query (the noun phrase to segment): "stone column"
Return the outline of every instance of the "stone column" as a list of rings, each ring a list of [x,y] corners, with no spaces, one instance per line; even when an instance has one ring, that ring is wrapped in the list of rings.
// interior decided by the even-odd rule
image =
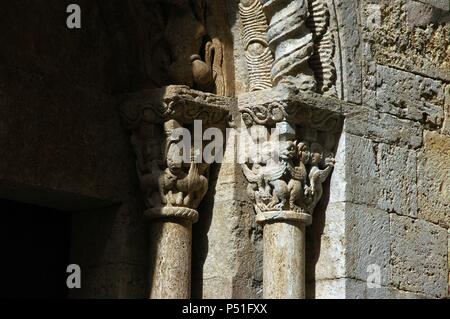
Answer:
[[[203,132],[202,127],[224,127],[228,122],[230,106],[234,103],[233,99],[193,90],[183,86],[174,85],[158,89],[146,90],[129,95],[121,108],[121,112],[127,126],[131,132],[131,140],[136,156],[136,169],[146,209],[144,216],[150,220],[150,232],[149,299],[186,299],[191,298],[192,224],[198,221],[199,214],[196,210],[206,193],[208,188],[209,164],[198,158],[203,148],[202,140]],[[199,121],[203,125],[197,128],[194,121]]]
[[[192,245],[192,224],[198,221],[198,212],[192,209],[179,207],[166,207],[161,210],[150,210],[146,211],[146,215],[152,219],[150,225],[151,260],[150,263],[150,299],[189,299],[191,296],[191,267]]]
[[[305,230],[306,226],[310,225],[312,220],[311,215],[289,211],[274,211],[272,212],[259,213],[257,216],[257,222],[263,225],[263,239],[264,243],[263,264],[263,295],[265,299],[305,299]]]
[[[322,185],[328,177],[334,166],[334,161],[330,152],[324,149],[317,139],[308,136],[304,129],[301,137],[296,130],[296,125],[288,122],[285,118],[274,122],[274,118],[258,118],[255,109],[259,112],[259,108],[242,107],[243,117],[247,125],[255,128],[249,132],[255,144],[263,142],[261,146],[250,154],[250,161],[242,165],[243,172],[249,183],[249,193],[254,202],[255,210],[257,214],[256,221],[263,226],[263,297],[269,299],[300,299],[305,298],[305,228],[312,223],[312,214],[323,193]],[[268,124],[265,131],[268,135],[267,139],[261,139],[260,133],[264,133],[264,128],[261,124]],[[283,111],[265,114],[285,114],[289,112]],[[276,127],[276,130],[269,130],[269,126]],[[259,119],[256,126],[254,118]]]
[[[264,127],[268,130],[277,128],[276,132],[269,133],[269,138],[260,150],[252,153],[247,163],[242,166],[243,172],[249,183],[248,189],[257,214],[257,220],[263,227],[264,253],[263,288],[264,298],[305,298],[305,227],[311,224],[313,211],[323,193],[323,184],[334,167],[333,148],[335,143],[333,139],[341,122],[333,110],[326,110],[327,99],[315,94],[331,89],[334,79],[334,43],[329,30],[329,16],[326,3],[322,1],[294,0],[260,0],[256,6],[251,0],[241,0],[240,10],[247,62],[251,92],[240,96],[238,105],[246,128]],[[250,45],[254,42],[260,43],[261,36],[264,49],[267,44],[275,58],[270,66],[272,85],[262,86],[251,76],[253,71],[267,76],[267,64],[256,67],[251,58],[256,46]],[[268,25],[260,17],[261,11],[266,15]],[[252,145],[260,143],[260,139],[253,136]],[[330,101],[333,109],[337,103]]]

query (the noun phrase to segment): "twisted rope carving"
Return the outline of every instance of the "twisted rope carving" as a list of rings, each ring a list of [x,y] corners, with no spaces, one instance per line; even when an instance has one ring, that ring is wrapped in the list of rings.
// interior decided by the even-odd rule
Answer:
[[[274,52],[275,60],[272,69],[272,80],[274,85],[283,82],[292,83],[302,91],[314,90],[316,85],[313,73],[309,66],[309,59],[313,52],[314,48],[313,35],[306,26],[306,22],[308,15],[308,2],[305,0],[260,0],[263,5],[263,10],[269,21],[269,27],[267,35],[270,49]]]

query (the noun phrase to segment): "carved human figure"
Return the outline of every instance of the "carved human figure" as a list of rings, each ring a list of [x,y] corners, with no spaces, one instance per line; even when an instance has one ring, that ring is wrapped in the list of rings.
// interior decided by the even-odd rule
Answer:
[[[251,170],[246,164],[242,164],[242,169],[245,176],[249,182],[248,188],[248,192],[257,207],[261,212],[267,210],[267,205],[272,198],[272,191],[271,186],[266,179],[264,174],[266,167],[272,156],[272,142],[266,141],[261,144],[252,144],[253,147],[252,152],[252,159]]]
[[[185,207],[195,209],[200,203],[206,193],[208,186],[208,179],[207,177],[209,165],[205,163],[195,163],[193,153],[188,163],[184,162],[183,153],[183,148],[180,147],[180,142],[183,137],[176,134],[171,134],[174,130],[182,127],[176,120],[171,120],[165,123],[166,138],[165,151],[161,153],[161,143],[160,139],[153,136],[154,125],[143,125],[131,136],[131,141],[137,156],[136,165],[137,173],[144,198],[145,204],[147,208],[169,207]]]
[[[131,143],[135,151],[136,157],[136,165],[137,175],[139,179],[140,185],[144,195],[144,200],[147,207],[152,207],[160,205],[160,202],[165,201],[165,196],[160,191],[160,178],[162,173],[161,166],[162,166],[161,155],[162,154],[160,144],[157,139],[153,136],[154,126],[152,125],[142,125],[138,131],[131,136]]]
[[[162,175],[161,182],[161,190],[166,198],[164,202],[167,206],[183,206],[183,194],[178,188],[178,181],[182,179],[186,178],[187,175],[183,168],[182,157],[180,153],[180,150],[176,144],[180,141],[174,140],[175,141],[170,141],[168,147],[166,155],[166,164],[167,166]]]

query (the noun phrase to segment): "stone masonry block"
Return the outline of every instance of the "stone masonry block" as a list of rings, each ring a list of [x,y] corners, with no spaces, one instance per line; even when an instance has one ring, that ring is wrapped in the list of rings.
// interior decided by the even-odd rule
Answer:
[[[378,200],[378,207],[384,210],[390,211],[394,211],[399,214],[413,217],[417,217],[417,179],[416,175],[417,169],[417,156],[415,151],[403,148],[395,147],[385,144],[379,144],[377,155],[377,164],[379,173],[381,188],[381,193]]]
[[[447,256],[447,230],[431,223],[422,220],[391,214],[390,219],[391,265],[392,285],[398,289],[425,294],[432,297],[442,298],[447,296],[447,277],[448,273]]]
[[[321,252],[318,260],[316,264],[315,280],[326,280],[334,278],[350,277],[365,281],[367,279],[369,266],[372,265],[379,267],[381,284],[387,284],[389,277],[390,270],[389,259],[390,254],[389,231],[389,214],[380,210],[366,206],[349,203],[334,203],[329,205],[326,214],[326,221],[321,240]]]
[[[346,183],[345,197],[345,201],[347,201],[359,204],[373,205],[375,206],[378,200],[381,189],[380,181],[377,170],[376,155],[375,143],[368,139],[356,136],[350,134],[346,134],[345,139],[346,148],[345,151],[345,174],[344,179]]]
[[[450,137],[446,135],[441,135],[436,132],[432,132],[426,131],[424,135],[424,147],[419,156],[418,181],[418,190],[419,218],[438,224],[446,228],[450,226]]]
[[[378,64],[377,70],[376,106],[379,111],[395,115],[399,117],[423,122],[432,126],[438,126],[442,125],[443,119],[444,91],[444,86],[442,81],[436,80],[407,72],[384,66]]]
[[[413,148],[419,148],[422,144],[422,127],[420,123],[405,119],[399,118],[390,114],[380,113],[374,110],[366,109],[348,116],[345,121],[344,131],[355,135],[373,140],[375,142],[381,142],[401,146],[405,146]]]

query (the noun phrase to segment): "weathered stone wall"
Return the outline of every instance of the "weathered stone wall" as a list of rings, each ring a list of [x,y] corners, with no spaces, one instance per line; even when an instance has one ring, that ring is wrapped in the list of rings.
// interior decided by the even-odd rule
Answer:
[[[329,1],[330,23],[336,42],[335,64],[337,76],[335,93],[339,98],[354,104],[351,110],[342,110],[346,117],[336,156],[337,165],[331,179],[329,191],[316,209],[313,225],[308,228],[307,245],[307,290],[309,298],[413,298],[417,297],[440,298],[447,296],[448,268],[448,249],[446,239],[449,220],[449,198],[448,107],[448,9],[444,2],[389,1]],[[210,227],[206,236],[210,250],[204,249],[203,280],[203,297],[261,297],[261,228],[252,222],[252,210],[239,169],[222,165],[215,190],[216,198],[212,215],[206,223]],[[246,69],[237,5],[238,1],[229,4],[230,13],[238,16],[231,28],[234,35],[236,91],[238,97],[249,90],[249,76]],[[368,278],[374,266],[381,270],[381,288],[368,288]],[[230,189],[222,185],[221,179],[234,181]],[[248,290],[250,277],[256,285],[254,290]],[[236,288],[242,293],[231,293]],[[240,278],[236,268],[242,272]],[[229,245],[221,244],[228,240]]]
[[[72,1],[51,1],[1,2],[0,36],[2,44],[0,55],[0,142],[2,153],[0,164],[0,197],[65,210],[73,213],[72,251],[71,262],[79,264],[82,270],[82,289],[74,291],[76,297],[143,297],[146,292],[147,237],[142,218],[142,209],[136,201],[137,184],[134,163],[134,155],[117,110],[118,101],[115,95],[131,90],[135,82],[136,43],[127,33],[132,27],[123,1],[108,1],[119,14],[114,16],[111,8],[96,1],[76,1],[82,8],[82,29],[70,31],[66,25],[66,8]]]
[[[337,156],[337,166],[332,176],[330,188],[330,201],[326,210],[323,228],[315,225],[309,231],[322,233],[320,240],[312,236],[311,250],[321,248],[316,262],[311,268],[310,278],[316,279],[310,290],[310,297],[370,298],[445,298],[448,292],[448,247],[446,243],[450,218],[450,177],[449,166],[450,160],[448,127],[449,61],[448,38],[450,15],[447,1],[361,1],[358,8],[353,1],[335,1],[336,17],[341,43],[341,52],[352,52],[352,56],[342,61],[342,76],[343,98],[355,103],[356,112],[346,118]],[[381,268],[381,288],[371,288],[367,283],[373,264]],[[348,73],[349,68],[359,68],[355,73]]]

